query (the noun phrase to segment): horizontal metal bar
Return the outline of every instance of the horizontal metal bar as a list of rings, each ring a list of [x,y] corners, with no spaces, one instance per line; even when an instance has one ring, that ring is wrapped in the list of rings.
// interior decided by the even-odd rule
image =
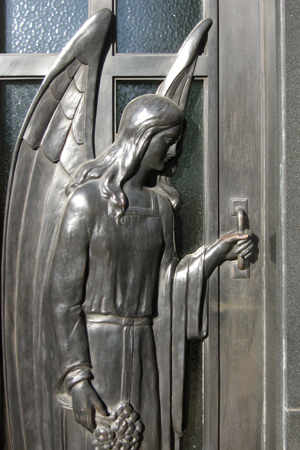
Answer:
[[[174,62],[176,55],[163,55],[159,54],[153,55],[118,54],[110,58],[110,66],[109,70],[114,77],[152,77],[150,76],[162,77],[166,76],[172,63]],[[47,74],[57,58],[57,54],[0,54],[0,78],[26,78],[43,77]],[[207,69],[207,56],[202,56],[198,58],[194,75],[200,77],[204,77],[208,76]]]
[[[115,77],[162,77],[166,76],[170,68],[176,57],[175,53],[171,55],[168,54],[164,55],[160,54],[117,54],[110,58],[110,67],[111,75]],[[198,77],[208,77],[207,63],[208,57],[204,55],[199,57],[195,69],[194,75]]]
[[[300,408],[293,408],[285,407],[285,411],[288,413],[293,414],[300,414]]]
[[[47,74],[57,58],[57,54],[37,54],[39,53],[29,54],[0,54],[0,78],[28,78],[43,77]]]

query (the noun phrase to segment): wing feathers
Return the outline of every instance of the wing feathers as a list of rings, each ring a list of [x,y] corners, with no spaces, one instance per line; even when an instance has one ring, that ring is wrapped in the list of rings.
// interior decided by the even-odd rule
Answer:
[[[70,77],[69,78],[67,69],[60,74],[56,77],[54,79],[50,85],[50,88],[53,95],[57,100],[61,100],[61,99],[69,85],[72,79],[72,77]]]
[[[47,157],[53,162],[58,162],[68,134],[72,121],[66,117],[66,116],[60,103],[51,119],[43,138],[41,143],[41,147]]]
[[[157,94],[165,96],[172,99],[183,109],[184,109],[190,84],[191,83],[197,56],[202,52],[206,41],[207,33],[212,24],[212,19],[204,19],[196,25],[182,45],[172,66],[167,76],[163,82],[159,87],[157,91]],[[180,91],[184,88],[184,92]]]
[[[77,59],[76,59],[70,64],[69,64],[66,70],[67,70],[67,74],[70,79],[72,79],[75,75],[81,64],[79,60]]]
[[[34,275],[37,262],[37,249],[41,223],[44,204],[49,182],[52,178],[54,167],[46,158],[44,154],[39,151],[35,160],[28,186],[27,191],[22,218],[22,222],[19,234],[19,245],[17,257],[15,295],[14,303],[16,306],[17,316],[15,320],[18,325],[15,331],[16,355],[18,361],[21,361],[22,355],[26,355],[22,364],[22,371],[26,373],[32,370],[31,365],[35,366],[34,361],[34,357],[33,334],[35,330],[36,318],[34,315],[33,303],[27,300],[33,297],[35,287],[31,281]],[[37,432],[36,421],[31,420],[31,411],[25,406],[32,403],[32,388],[33,380],[23,376],[20,372],[18,378],[19,399],[21,407],[23,411],[22,424],[26,428],[27,436],[25,448],[30,448],[30,436],[35,436]],[[43,177],[37,177],[36,173],[43,173]],[[32,236],[36,236],[36,240],[32,240]]]
[[[81,66],[74,76],[74,80],[77,88],[80,92],[84,92],[86,90],[87,72],[87,66],[85,65],[81,65]]]
[[[72,124],[72,128],[75,140],[76,140],[77,144],[83,144],[84,142],[84,122],[83,118],[84,114],[84,96],[82,96],[78,107],[75,113],[75,115]]]
[[[84,103],[82,100],[86,86],[87,70],[87,66],[82,64],[75,60],[60,74],[54,79],[38,103],[24,134],[24,139],[31,148],[35,150],[41,147],[48,158],[53,162],[58,162],[61,154],[73,119],[75,118],[73,125],[73,131],[77,144],[82,144],[84,137],[83,129],[84,123],[83,107]],[[70,147],[66,153],[71,157]],[[70,74],[76,79],[69,79]]]
[[[30,120],[26,130],[24,134],[24,139],[32,149],[36,150],[40,145],[42,139],[46,128],[52,115],[57,107],[59,102],[53,96],[50,90],[47,90],[41,99],[36,108]]]
[[[78,167],[85,162],[86,158],[85,152],[85,148],[83,144],[78,144],[75,139],[72,128],[71,128],[68,134],[60,159],[62,165],[66,172],[73,176]]]
[[[73,119],[74,115],[82,96],[82,92],[79,91],[76,85],[74,80],[73,80],[68,88],[61,101],[61,105],[64,113],[68,119]]]

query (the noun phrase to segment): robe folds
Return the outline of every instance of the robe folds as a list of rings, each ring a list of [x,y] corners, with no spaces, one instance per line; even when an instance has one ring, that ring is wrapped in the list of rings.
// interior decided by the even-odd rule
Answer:
[[[53,317],[60,357],[59,391],[70,392],[74,384],[83,379],[90,379],[100,397],[110,410],[116,410],[120,403],[129,402],[139,414],[144,427],[141,450],[168,450],[179,447],[180,438],[184,434],[182,414],[186,339],[204,337],[206,330],[204,304],[204,265],[205,247],[201,248],[179,261],[175,253],[173,237],[173,213],[170,201],[150,188],[151,204],[149,208],[129,207],[119,223],[107,213],[107,203],[99,193],[96,181],[92,181],[80,187],[68,201],[56,238],[47,287],[49,299],[53,306]],[[93,450],[93,435],[76,423],[72,411],[62,410],[63,448],[70,450]],[[71,436],[77,436],[76,440],[71,442]]]

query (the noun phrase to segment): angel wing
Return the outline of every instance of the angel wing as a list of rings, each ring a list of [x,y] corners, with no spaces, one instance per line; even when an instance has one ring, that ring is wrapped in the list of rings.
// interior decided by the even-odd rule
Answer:
[[[42,85],[33,102],[20,133],[14,153],[8,192],[4,238],[3,267],[3,328],[4,332],[5,380],[11,442],[13,449],[62,449],[58,407],[53,395],[53,384],[57,376],[57,366],[54,329],[51,325],[51,315],[42,297],[46,267],[55,230],[66,198],[65,189],[70,177],[81,163],[94,157],[93,133],[94,125],[98,68],[105,55],[105,43],[112,15],[107,8],[97,13],[88,20],[63,51]]]
[[[165,96],[173,100],[183,111],[185,107],[198,55],[199,55],[203,52],[207,38],[207,34],[212,24],[212,19],[206,18],[197,24],[187,37],[182,45],[172,66],[164,80],[157,90],[157,94]]]

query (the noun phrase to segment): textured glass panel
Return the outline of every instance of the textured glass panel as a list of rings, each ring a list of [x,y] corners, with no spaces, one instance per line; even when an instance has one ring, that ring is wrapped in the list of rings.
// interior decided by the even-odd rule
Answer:
[[[194,250],[203,243],[203,111],[203,83],[199,81],[193,81],[186,108],[187,128],[183,152],[180,160],[178,169],[172,180],[181,195],[181,207],[176,215],[175,228],[177,253],[181,256]],[[200,341],[190,341],[188,345],[189,382],[187,387],[188,393],[187,398],[188,404],[187,431],[184,436],[183,443],[183,450],[202,449],[202,346]],[[117,101],[116,124],[119,125],[121,115],[127,103],[136,97],[148,93],[155,93],[160,82],[156,81],[145,82],[141,81],[119,81],[116,94]]]
[[[285,447],[289,450],[299,450],[300,444],[300,414],[298,413],[289,413],[288,416],[287,426],[288,430],[287,435],[287,447]]]
[[[121,116],[125,107],[130,101],[139,96],[146,94],[154,94],[161,83],[161,81],[118,81],[116,88],[116,101],[117,99],[116,108],[116,118],[117,130],[119,125]]]
[[[0,85],[1,116],[0,135],[0,168],[1,172],[0,181],[0,191],[1,195],[0,200],[0,216],[1,230],[2,228],[7,186],[10,168],[11,160],[15,144],[24,119],[32,101],[40,85],[41,81],[27,82],[1,82]]]
[[[21,53],[26,52],[30,53],[39,52],[45,53],[54,52],[60,52],[63,47],[73,36],[88,17],[88,0],[56,0],[6,0],[6,52],[10,53],[14,52]]]
[[[184,40],[192,29],[202,18],[202,0],[117,0],[117,52],[124,53],[177,53]]]
[[[203,84],[199,81],[194,81],[191,87],[185,113],[187,121],[187,130],[184,145],[184,149],[180,158],[178,169],[172,180],[181,195],[181,206],[176,218],[176,243],[177,251],[180,256],[195,250],[203,241],[203,138]]]

